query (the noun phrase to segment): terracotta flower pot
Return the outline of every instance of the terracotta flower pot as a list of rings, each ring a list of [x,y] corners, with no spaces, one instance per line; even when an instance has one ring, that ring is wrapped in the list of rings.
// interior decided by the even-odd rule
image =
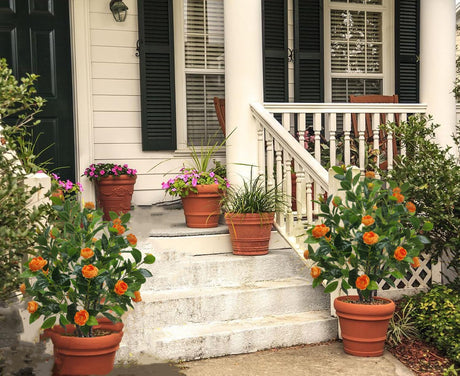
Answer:
[[[234,255],[245,255],[250,256],[267,254],[268,250],[269,242],[274,219],[274,213],[249,213],[245,214],[229,213],[225,213],[225,219],[228,226]]]
[[[56,326],[46,331],[46,335],[50,337],[54,346],[54,362],[53,375],[106,375],[113,369],[115,354],[121,341],[123,334],[122,329],[124,324],[120,323],[113,324],[109,319],[98,319],[100,325],[94,326],[93,329],[103,329],[113,331],[109,335],[94,337],[79,337],[64,335],[65,331],[61,326]],[[67,333],[73,333],[76,328],[72,325],[66,325]]]
[[[383,355],[387,330],[389,321],[393,315],[395,309],[395,305],[393,301],[389,299],[378,297],[374,299],[385,303],[381,304],[358,304],[346,302],[348,300],[358,301],[358,296],[344,296],[334,299],[334,305],[339,320],[343,341],[344,351],[349,354],[357,356],[368,357],[374,357]]]
[[[217,227],[219,219],[221,195],[217,184],[212,184],[208,185],[197,185],[198,193],[190,192],[187,197],[182,197],[182,202],[187,226],[193,228],[208,228]]]
[[[109,212],[113,211],[117,213],[126,213],[130,211],[131,205],[131,201],[137,176],[131,176],[127,175],[115,176],[110,175],[105,178],[100,179],[96,181],[96,194],[98,207],[102,207],[104,212],[104,220],[110,220]]]

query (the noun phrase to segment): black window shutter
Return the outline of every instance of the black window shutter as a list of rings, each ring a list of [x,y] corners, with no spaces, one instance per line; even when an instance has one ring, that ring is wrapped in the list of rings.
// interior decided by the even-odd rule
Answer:
[[[172,0],[138,0],[139,29],[141,104],[142,136],[142,147],[144,151],[153,150],[176,150],[176,128],[175,105],[174,72],[173,15]]]
[[[288,102],[288,84],[287,61],[288,54],[287,45],[287,10],[285,0],[263,0],[263,43],[264,97],[265,102]]]
[[[399,96],[400,103],[419,103],[419,63],[418,59],[419,53],[419,17],[420,13],[419,4],[419,0],[396,0],[395,6],[395,82],[396,92]]]
[[[305,102],[320,103],[324,101],[323,37],[323,17],[322,0],[294,0],[294,18],[295,68],[294,72],[295,82],[295,102]]]

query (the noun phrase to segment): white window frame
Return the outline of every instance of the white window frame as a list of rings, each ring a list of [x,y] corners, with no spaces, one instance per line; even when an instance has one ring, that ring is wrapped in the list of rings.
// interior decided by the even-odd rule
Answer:
[[[173,0],[173,13],[174,35],[175,76],[176,123],[177,152],[188,152],[190,148],[187,143],[188,138],[187,131],[187,115],[186,74],[200,74],[213,73],[226,75],[224,70],[214,69],[186,68],[185,63],[185,58],[184,19],[184,0]]]
[[[366,10],[382,11],[382,62],[383,68],[382,73],[370,74],[366,74],[366,78],[373,79],[383,79],[383,95],[393,95],[395,90],[394,35],[394,0],[382,0],[382,5],[365,5]],[[324,0],[324,12],[323,16],[324,30],[324,88],[325,102],[332,102],[332,78],[342,77],[347,78],[362,78],[362,74],[342,73],[331,73],[331,23],[330,25],[331,9],[343,9],[343,3],[335,2],[328,0]],[[363,4],[351,3],[346,5],[349,10],[364,10]]]

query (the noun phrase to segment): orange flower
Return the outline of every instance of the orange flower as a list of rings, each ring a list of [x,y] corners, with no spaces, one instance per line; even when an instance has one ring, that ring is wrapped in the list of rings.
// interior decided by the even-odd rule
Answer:
[[[365,290],[369,284],[370,283],[370,279],[366,274],[362,274],[364,275],[359,276],[356,281],[355,283],[357,288],[361,290]]]
[[[405,250],[403,247],[398,246],[395,251],[394,254],[394,258],[398,260],[399,261],[403,261],[407,254],[406,248]]]
[[[318,278],[321,274],[321,269],[319,267],[313,266],[311,269],[311,273],[310,273],[313,279],[314,278]]]
[[[133,246],[136,246],[137,242],[137,239],[135,235],[133,234],[128,234],[127,237],[128,242]]]
[[[365,176],[367,178],[371,179],[375,179],[375,172],[373,171],[366,171]]]
[[[40,256],[32,259],[29,263],[29,269],[34,272],[39,270],[43,268],[47,263],[47,261],[45,260]]]
[[[320,224],[315,226],[312,231],[312,235],[316,238],[320,238],[324,236],[329,232],[330,228],[328,227],[324,224]]]
[[[134,292],[135,298],[132,298],[132,301],[137,302],[141,302],[142,300],[141,295],[139,291],[136,291]]]
[[[305,259],[308,259],[309,257],[309,250],[307,249],[305,250],[303,255]]]
[[[49,272],[49,267],[47,270],[43,269],[42,270],[43,274],[47,276]]]
[[[26,287],[25,283],[22,283],[20,286],[20,292],[24,295],[26,292]]]
[[[404,200],[405,199],[403,195],[399,193],[393,193],[393,196],[397,198],[397,202],[400,203],[402,203]]]
[[[80,256],[84,258],[85,259],[87,259],[93,256],[94,254],[93,250],[90,248],[86,247],[86,248],[81,249]]]
[[[64,198],[63,191],[59,189],[57,190],[51,194],[52,197],[56,197],[62,200],[64,200]]]
[[[91,264],[87,265],[85,265],[82,269],[82,275],[86,278],[91,279],[97,276],[98,274],[98,268],[94,266]]]
[[[116,294],[121,295],[122,295],[127,291],[128,287],[128,286],[124,281],[120,280],[115,284],[114,290]]]
[[[85,203],[84,208],[88,209],[93,210],[95,209],[95,205],[94,202],[89,201]]]
[[[367,215],[362,218],[362,224],[364,224],[364,226],[369,226],[373,224],[374,224],[375,221],[373,217],[369,215]]]
[[[117,218],[113,220],[114,227],[116,225],[121,225],[121,223],[122,223],[120,218]]]
[[[31,314],[37,311],[38,307],[38,303],[34,301],[29,301],[28,304],[27,309],[30,314]]]
[[[372,245],[377,243],[379,239],[379,236],[375,233],[372,231],[371,231],[363,234],[363,241],[365,244]]]
[[[406,207],[407,209],[410,213],[414,213],[416,211],[416,207],[413,203],[409,201],[409,202],[406,203]]]
[[[414,269],[419,267],[420,265],[420,261],[418,257],[413,257],[413,262],[410,264]]]
[[[395,187],[397,188],[394,188],[392,192],[394,193],[392,194],[399,194],[401,193],[401,189],[399,187]]]
[[[98,239],[94,237],[92,239],[92,243],[94,243],[98,241]]]
[[[125,227],[121,225],[117,224],[114,224],[113,228],[117,229],[118,235],[122,235],[125,231]]]
[[[74,320],[77,325],[81,326],[85,325],[89,318],[89,313],[85,310],[81,310],[75,313]]]

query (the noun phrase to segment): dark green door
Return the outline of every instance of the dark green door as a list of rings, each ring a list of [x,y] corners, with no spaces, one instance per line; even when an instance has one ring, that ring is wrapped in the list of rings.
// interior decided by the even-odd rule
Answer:
[[[75,180],[74,130],[73,121],[72,84],[70,49],[69,8],[68,0],[0,0],[0,57],[5,57],[17,78],[21,77],[26,73],[34,73],[40,75],[37,86],[38,94],[47,100],[43,112],[38,115],[42,123],[34,130],[34,137],[41,134],[37,142],[37,151],[49,147],[40,159],[44,160],[51,159],[53,164],[48,168],[54,169],[57,174],[64,178]]]

